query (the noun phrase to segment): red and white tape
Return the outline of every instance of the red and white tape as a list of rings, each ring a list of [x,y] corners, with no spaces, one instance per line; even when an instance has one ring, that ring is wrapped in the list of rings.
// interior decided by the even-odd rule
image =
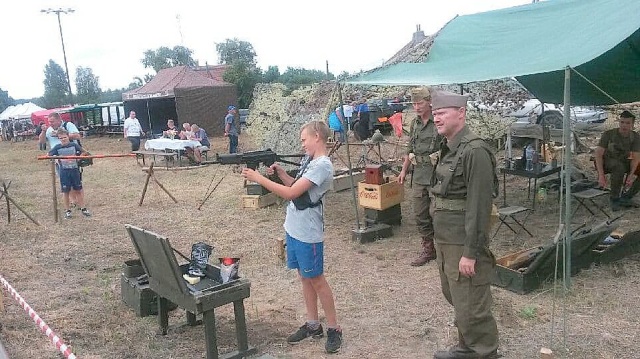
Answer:
[[[10,284],[6,281],[2,275],[0,275],[0,282],[11,296],[16,300],[34,321],[45,335],[46,335],[61,353],[68,359],[76,359],[76,355],[71,352],[71,348],[65,344],[63,342],[44,321],[31,307]]]

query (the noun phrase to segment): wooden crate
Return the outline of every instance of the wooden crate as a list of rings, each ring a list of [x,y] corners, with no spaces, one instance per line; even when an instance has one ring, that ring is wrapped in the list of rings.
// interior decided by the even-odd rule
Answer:
[[[331,190],[337,192],[352,188],[351,187],[351,179],[348,173],[339,176],[335,176],[332,183]],[[356,187],[359,181],[360,182],[364,180],[365,174],[364,172],[352,172],[353,178],[353,182]]]
[[[404,186],[397,181],[397,178],[390,178],[389,182],[381,185],[369,184],[362,182],[358,182],[358,193],[359,203],[362,207],[380,210],[386,209],[397,204],[402,202],[404,198]]]
[[[264,195],[241,195],[242,203],[242,208],[253,209],[263,208],[277,203],[278,197],[275,193],[269,193]]]

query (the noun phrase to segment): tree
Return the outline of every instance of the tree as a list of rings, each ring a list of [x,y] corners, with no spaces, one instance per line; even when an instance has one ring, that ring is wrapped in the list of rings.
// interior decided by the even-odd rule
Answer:
[[[262,79],[262,75],[260,69],[250,66],[242,61],[237,61],[232,63],[230,68],[223,74],[223,81],[235,84],[237,88],[238,98],[238,106],[241,108],[247,108],[251,103],[253,94],[253,90],[256,84]]]
[[[163,69],[182,65],[191,66],[195,66],[196,62],[192,57],[193,51],[183,46],[176,46],[172,49],[164,46],[154,50],[148,50],[144,52],[144,57],[141,61],[145,68],[153,68],[156,72],[156,73]]]
[[[14,105],[15,105],[15,100],[8,95],[8,91],[3,91],[1,87],[0,90],[0,112],[4,111],[7,107]]]
[[[333,74],[329,73],[328,78],[325,72],[318,70],[309,70],[301,68],[296,68],[288,67],[286,71],[281,75],[279,81],[286,85],[290,88],[294,89],[304,85],[321,82],[328,79],[331,80],[335,78]]]
[[[269,66],[267,70],[263,75],[263,82],[268,83],[273,83],[278,82],[281,75],[278,66]]]
[[[43,81],[44,87],[44,93],[43,102],[47,108],[59,107],[69,103],[68,98],[69,95],[68,90],[69,88],[65,71],[63,70],[61,66],[50,59],[44,70],[45,80]]]
[[[76,103],[95,103],[99,100],[102,91],[99,84],[99,78],[93,74],[92,68],[77,67],[76,72]]]
[[[226,64],[230,65],[238,61],[241,61],[248,65],[249,68],[254,68],[256,65],[255,57],[257,56],[255,51],[251,43],[233,38],[235,39],[228,39],[223,43],[216,44],[216,51],[218,52],[220,64]]]

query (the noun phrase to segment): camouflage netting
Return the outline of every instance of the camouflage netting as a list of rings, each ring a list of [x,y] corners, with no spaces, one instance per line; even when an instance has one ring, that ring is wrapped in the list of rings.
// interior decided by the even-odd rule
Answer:
[[[284,84],[259,84],[254,91],[254,97],[247,120],[248,127],[247,131],[254,139],[258,148],[270,148],[279,153],[299,153],[299,130],[304,123],[314,120],[326,119],[330,113],[339,103],[338,92],[335,83],[327,82],[304,87],[290,92]],[[497,80],[465,85],[463,90],[470,95],[470,107],[468,119],[470,125],[482,138],[493,139],[502,137],[511,120],[503,118],[505,114],[516,109],[530,97],[518,84],[511,81]],[[409,87],[387,86],[357,86],[347,85],[342,88],[343,101],[347,103],[365,98],[371,101],[391,99],[397,96],[402,98],[408,95]],[[409,124],[416,114],[409,106],[405,112],[404,123]],[[459,92],[459,86],[443,86],[438,88]]]

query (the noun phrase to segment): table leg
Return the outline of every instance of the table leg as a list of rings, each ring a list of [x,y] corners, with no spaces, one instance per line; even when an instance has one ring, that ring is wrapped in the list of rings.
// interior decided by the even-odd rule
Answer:
[[[166,298],[158,296],[158,321],[160,328],[160,335],[166,335],[168,330],[168,301]]]
[[[207,359],[217,359],[218,355],[215,320],[215,314],[213,309],[203,312],[203,318],[205,334],[206,345]]]
[[[506,172],[503,172],[503,207],[505,207],[507,206],[506,195]]]
[[[190,326],[196,326],[197,324],[196,315],[193,313],[188,311],[186,312],[187,324]]]
[[[536,201],[537,193],[537,178],[538,177],[534,178],[534,182],[533,197],[533,201],[532,210],[535,210]]]
[[[233,302],[234,306],[234,311],[236,330],[236,334],[238,346],[238,349],[240,352],[244,352],[248,350],[248,346],[247,331],[244,306],[243,300],[238,300]]]

